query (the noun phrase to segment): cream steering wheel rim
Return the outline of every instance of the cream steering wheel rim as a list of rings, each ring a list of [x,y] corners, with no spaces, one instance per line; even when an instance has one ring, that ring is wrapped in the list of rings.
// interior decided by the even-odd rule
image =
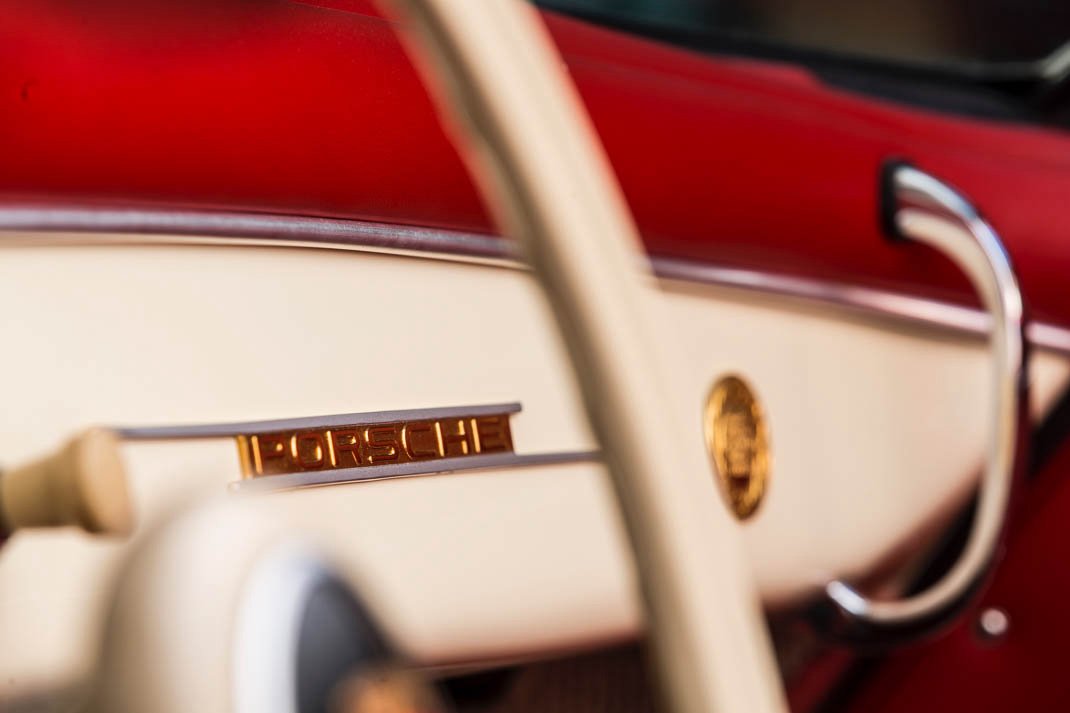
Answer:
[[[724,507],[708,475],[704,452],[685,445],[673,423],[654,348],[639,307],[641,253],[637,233],[590,123],[534,10],[517,0],[396,0],[385,5],[403,15],[405,42],[436,96],[441,112],[500,224],[517,239],[549,301],[568,350],[590,421],[605,453],[636,562],[663,695],[676,713],[786,711],[785,699],[737,524]],[[644,444],[660,443],[657,454]]]

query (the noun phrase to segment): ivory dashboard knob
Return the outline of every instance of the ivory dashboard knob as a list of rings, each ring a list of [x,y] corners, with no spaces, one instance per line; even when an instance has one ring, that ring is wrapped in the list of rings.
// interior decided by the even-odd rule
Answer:
[[[10,533],[23,528],[78,526],[92,533],[123,535],[132,532],[134,519],[128,490],[126,474],[120,452],[118,436],[110,429],[94,428],[77,435],[57,451],[34,462],[3,472],[0,476],[0,530]]]

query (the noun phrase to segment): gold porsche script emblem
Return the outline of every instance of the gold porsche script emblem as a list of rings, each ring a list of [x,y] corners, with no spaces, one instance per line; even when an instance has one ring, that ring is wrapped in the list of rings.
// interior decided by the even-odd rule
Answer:
[[[475,414],[455,414],[361,423],[358,416],[351,422],[328,426],[312,427],[305,426],[238,435],[237,439],[244,478],[382,466],[398,466],[423,462],[513,452],[509,413]]]
[[[715,384],[707,400],[704,423],[706,444],[715,470],[729,506],[740,520],[752,515],[760,504],[766,488],[770,462],[769,445],[761,409],[751,390],[743,380],[735,376],[725,376]]]

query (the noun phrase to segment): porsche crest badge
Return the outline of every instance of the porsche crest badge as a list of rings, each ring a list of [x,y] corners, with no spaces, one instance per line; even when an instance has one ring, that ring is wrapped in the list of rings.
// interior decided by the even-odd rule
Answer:
[[[704,423],[705,438],[708,452],[726,501],[735,515],[742,520],[752,516],[758,508],[766,490],[770,464],[769,442],[761,408],[751,388],[740,377],[729,375],[718,380],[709,394],[705,408]]]

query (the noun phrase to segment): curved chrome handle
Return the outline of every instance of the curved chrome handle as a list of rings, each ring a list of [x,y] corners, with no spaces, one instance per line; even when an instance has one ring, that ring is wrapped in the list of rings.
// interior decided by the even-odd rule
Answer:
[[[990,341],[993,371],[990,395],[993,406],[985,468],[980,485],[977,506],[968,540],[957,562],[940,580],[918,595],[899,600],[873,601],[839,579],[826,585],[826,593],[834,614],[835,632],[845,638],[869,642],[893,641],[925,634],[954,618],[985,580],[1001,543],[1007,511],[1024,449],[1023,429],[1025,424],[1024,329],[1023,300],[1011,262],[997,234],[965,198],[940,181],[919,170],[902,164],[891,166],[885,176],[886,217],[894,236],[927,244],[949,257],[967,274],[992,318]]]

